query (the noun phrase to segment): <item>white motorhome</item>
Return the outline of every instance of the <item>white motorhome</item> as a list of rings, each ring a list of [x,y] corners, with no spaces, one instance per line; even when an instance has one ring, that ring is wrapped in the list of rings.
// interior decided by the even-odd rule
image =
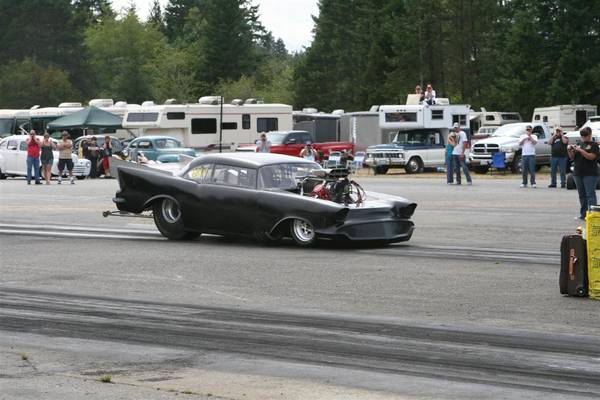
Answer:
[[[142,135],[167,135],[172,136],[180,140],[184,146],[202,150],[210,150],[221,149],[234,150],[240,143],[252,143],[259,138],[261,132],[293,130],[292,107],[284,104],[260,104],[252,99],[246,101],[236,100],[230,104],[220,104],[220,96],[208,96],[199,99],[199,103],[154,105],[144,103],[140,109],[133,111],[127,111],[123,120],[123,127],[128,129],[139,128]]]
[[[552,130],[557,127],[561,127],[565,131],[578,129],[581,126],[592,117],[597,115],[597,106],[587,104],[585,105],[561,105],[546,107],[535,108],[532,118],[532,122],[539,123],[545,123]]]
[[[19,109],[0,109],[0,138],[10,136],[12,135],[27,134],[30,128],[29,110]]]

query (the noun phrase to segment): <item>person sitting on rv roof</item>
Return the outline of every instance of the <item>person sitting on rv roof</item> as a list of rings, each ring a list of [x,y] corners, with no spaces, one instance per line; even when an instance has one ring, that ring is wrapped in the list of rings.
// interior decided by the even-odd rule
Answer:
[[[429,83],[428,82],[426,90],[424,94],[424,100],[427,104],[431,105],[435,104],[436,94],[435,90],[433,90],[432,85],[433,84]]]
[[[261,152],[268,153],[270,152],[271,142],[267,140],[267,138],[265,133],[261,133],[260,138],[261,139],[256,142],[257,148],[256,152]]]
[[[418,83],[415,88],[415,94],[418,94],[420,96],[419,101],[420,102],[422,102],[424,99],[424,94],[420,85]]]

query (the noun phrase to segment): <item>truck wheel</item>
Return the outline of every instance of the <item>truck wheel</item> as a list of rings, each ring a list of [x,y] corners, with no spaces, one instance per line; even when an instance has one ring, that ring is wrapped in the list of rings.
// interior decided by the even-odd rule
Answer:
[[[489,166],[474,166],[474,171],[479,174],[484,174],[488,173],[489,169]]]
[[[511,164],[510,168],[512,173],[521,173],[522,171],[522,169],[521,154],[515,154],[515,155]]]
[[[375,175],[380,174],[385,174],[388,172],[389,168],[388,166],[377,166],[375,167],[374,168],[374,173]]]
[[[423,164],[420,158],[418,157],[412,157],[408,162],[405,167],[406,172],[409,174],[414,174],[423,172]]]
[[[568,173],[570,174],[567,174],[566,185],[567,190],[572,190],[576,189],[576,187],[574,179],[572,173]]]

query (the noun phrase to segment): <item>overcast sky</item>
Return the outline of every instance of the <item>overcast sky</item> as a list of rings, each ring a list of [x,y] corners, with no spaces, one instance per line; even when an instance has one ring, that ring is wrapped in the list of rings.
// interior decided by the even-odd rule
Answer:
[[[276,38],[282,38],[290,51],[296,51],[301,50],[303,46],[309,46],[312,39],[312,33],[313,23],[311,15],[317,15],[318,11],[317,0],[252,0],[253,3],[259,5],[262,24],[273,33]],[[116,11],[120,11],[125,7],[132,3],[136,5],[137,12],[141,19],[145,20],[149,13],[153,0],[112,0],[113,7]],[[163,8],[168,2],[168,0],[159,0]]]

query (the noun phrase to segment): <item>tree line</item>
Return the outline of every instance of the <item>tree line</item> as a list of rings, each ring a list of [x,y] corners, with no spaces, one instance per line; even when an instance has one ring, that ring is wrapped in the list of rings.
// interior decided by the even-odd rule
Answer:
[[[258,7],[248,0],[170,0],[163,10],[157,0],[147,21],[140,21],[133,6],[119,16],[112,10],[110,0],[0,0],[0,108],[27,108],[35,104],[50,106],[60,102],[105,97],[137,103],[147,100],[161,102],[172,97],[182,102],[196,101],[202,95],[219,94],[227,99],[256,97],[264,101],[292,104],[297,108],[312,106],[326,111],[335,109],[364,110],[375,104],[403,103],[416,84],[432,83],[439,96],[450,98],[452,102],[505,111],[519,111],[527,119],[535,106],[576,103],[600,104],[600,2],[582,0],[319,0],[319,17],[314,17],[314,40],[309,47],[298,53],[289,53],[281,39],[277,39],[261,24]]]

